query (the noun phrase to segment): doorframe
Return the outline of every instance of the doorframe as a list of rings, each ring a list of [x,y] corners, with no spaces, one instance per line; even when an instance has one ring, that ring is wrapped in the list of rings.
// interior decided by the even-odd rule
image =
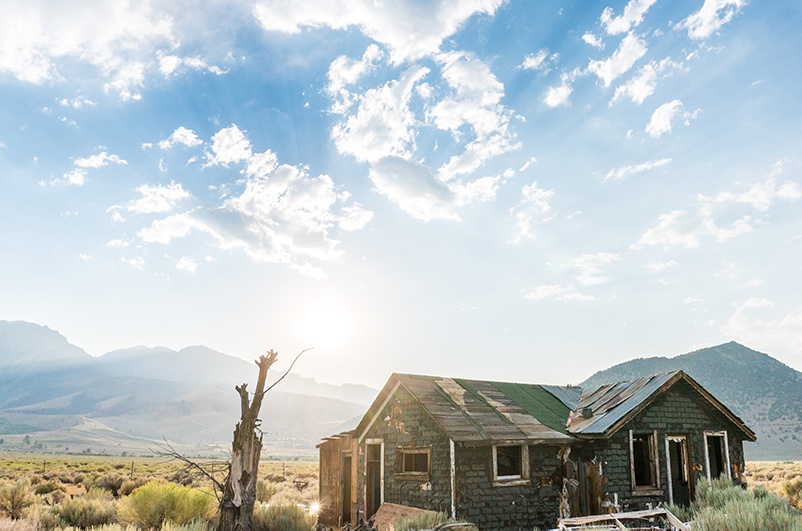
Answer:
[[[687,477],[690,501],[693,501],[694,495],[693,489],[692,472],[690,466],[690,454],[689,436],[682,434],[667,434],[665,437],[665,444],[667,479],[669,504],[674,505],[674,501],[673,482],[671,460],[670,442],[682,442],[680,447],[682,452],[686,477]]]
[[[709,483],[712,481],[711,473],[710,458],[708,447],[708,437],[710,436],[723,438],[724,452],[724,465],[727,477],[731,479],[732,478],[730,461],[727,431],[704,431],[704,446],[706,470],[707,479]]]
[[[367,445],[380,445],[380,473],[379,477],[380,485],[380,493],[379,506],[384,502],[384,488],[385,466],[385,444],[383,439],[379,438],[365,439],[365,444],[364,475],[365,479],[364,490],[364,501],[365,515],[367,520],[368,498],[368,482],[369,478],[368,473],[368,456]]]

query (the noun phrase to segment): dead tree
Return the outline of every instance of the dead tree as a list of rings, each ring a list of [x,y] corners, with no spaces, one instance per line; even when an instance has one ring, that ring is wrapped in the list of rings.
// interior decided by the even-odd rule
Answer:
[[[218,531],[251,531],[252,517],[256,499],[256,489],[258,470],[262,447],[263,434],[260,428],[261,421],[258,417],[264,395],[279,383],[292,369],[295,363],[302,354],[311,349],[304,349],[297,355],[286,372],[269,387],[265,389],[268,370],[277,361],[278,353],[272,350],[255,361],[259,371],[256,388],[251,402],[246,383],[235,387],[240,396],[241,408],[241,417],[235,428],[231,456],[227,478],[223,486],[219,509],[220,516]]]
[[[256,486],[263,434],[259,428],[261,422],[258,417],[265,391],[265,384],[269,368],[277,361],[277,352],[272,350],[255,361],[260,371],[252,401],[250,401],[246,383],[235,387],[240,396],[241,406],[241,417],[235,428],[233,440],[229,473],[225,482],[219,508],[220,512],[219,531],[250,530],[253,511],[256,499]]]

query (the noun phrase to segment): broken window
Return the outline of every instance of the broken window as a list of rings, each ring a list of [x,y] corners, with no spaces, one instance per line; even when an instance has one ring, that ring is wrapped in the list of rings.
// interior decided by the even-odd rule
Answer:
[[[528,447],[525,445],[500,445],[492,447],[493,457],[493,480],[499,482],[521,480],[528,480],[529,476],[528,457]]]
[[[630,431],[630,455],[631,481],[633,490],[647,490],[659,488],[659,475],[657,463],[657,447],[656,442],[657,438],[655,432],[637,433]]]
[[[707,474],[708,480],[712,479],[716,479],[723,475],[729,479],[730,475],[729,456],[726,432],[705,432],[705,453],[707,464]]]
[[[430,449],[421,447],[411,448],[399,448],[396,463],[396,472],[404,474],[421,474],[428,475],[430,464]]]

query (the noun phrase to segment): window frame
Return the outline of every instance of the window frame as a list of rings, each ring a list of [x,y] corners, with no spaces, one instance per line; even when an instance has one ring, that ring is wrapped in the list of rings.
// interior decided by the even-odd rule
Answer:
[[[650,495],[662,496],[657,430],[648,431],[646,430],[641,431],[629,430],[629,457],[631,488],[633,495]],[[650,476],[651,482],[646,485],[637,485],[636,478],[636,467],[634,447],[634,441],[636,437],[643,437],[647,438],[645,448],[648,449],[649,455]]]
[[[423,480],[428,481],[431,473],[431,448],[427,446],[401,446],[397,448],[396,455],[395,478],[401,480]],[[425,471],[405,470],[404,468],[406,455],[422,455],[426,455],[427,466]]]
[[[493,486],[525,485],[530,483],[529,449],[527,444],[494,444],[492,447],[492,474]],[[498,474],[498,447],[515,447],[520,450],[521,469],[519,474],[500,476]]]
[[[708,483],[717,478],[712,478],[708,442],[708,437],[722,437],[723,463],[726,474],[729,479],[732,479],[731,465],[729,451],[729,444],[727,430],[721,431],[704,431],[704,450],[706,470],[705,468]]]

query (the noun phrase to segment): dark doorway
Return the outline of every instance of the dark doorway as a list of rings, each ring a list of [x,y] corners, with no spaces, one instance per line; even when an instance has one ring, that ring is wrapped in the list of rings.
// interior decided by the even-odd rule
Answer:
[[[689,466],[688,451],[688,444],[686,436],[673,436],[668,438],[668,446],[671,480],[671,488],[673,504],[687,506],[690,504],[692,496],[690,479],[691,473]]]
[[[340,524],[343,525],[351,522],[351,503],[352,481],[352,458],[350,453],[342,455],[341,470],[341,517]]]
[[[706,439],[708,458],[708,468],[711,479],[717,479],[723,474],[727,474],[724,450],[724,437],[720,435],[706,435]]]
[[[381,495],[381,476],[382,444],[366,444],[366,510],[365,519],[368,519],[377,512],[382,502]]]

